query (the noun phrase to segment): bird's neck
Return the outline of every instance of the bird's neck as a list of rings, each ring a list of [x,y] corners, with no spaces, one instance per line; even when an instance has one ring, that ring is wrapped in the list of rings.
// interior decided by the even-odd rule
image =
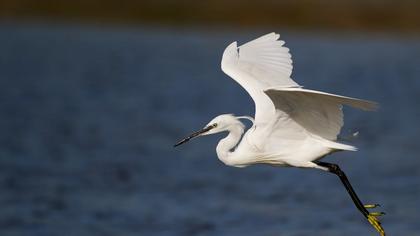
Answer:
[[[216,148],[216,150],[219,160],[228,165],[229,161],[229,157],[232,152],[232,149],[236,147],[239,142],[244,132],[244,128],[242,124],[238,123],[239,124],[232,125],[228,128],[228,132],[229,132],[228,136],[221,140],[219,142]]]

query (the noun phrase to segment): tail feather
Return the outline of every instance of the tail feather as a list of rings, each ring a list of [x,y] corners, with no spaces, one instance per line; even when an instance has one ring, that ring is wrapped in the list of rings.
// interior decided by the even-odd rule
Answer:
[[[357,151],[358,150],[357,147],[350,145],[333,141],[327,140],[322,140],[323,144],[332,149],[341,150],[353,151]]]

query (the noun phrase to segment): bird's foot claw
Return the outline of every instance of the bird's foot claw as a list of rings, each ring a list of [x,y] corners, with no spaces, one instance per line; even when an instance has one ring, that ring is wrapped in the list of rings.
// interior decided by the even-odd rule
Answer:
[[[380,207],[380,204],[367,204],[363,206],[367,209],[369,209],[379,207]]]
[[[384,215],[384,213],[382,212],[372,212],[374,213],[369,213],[369,215],[367,217],[368,220],[371,225],[379,232],[381,236],[385,236],[385,232],[380,222],[377,217],[378,216]]]
[[[381,216],[385,215],[385,212],[373,212],[369,213],[371,216]]]

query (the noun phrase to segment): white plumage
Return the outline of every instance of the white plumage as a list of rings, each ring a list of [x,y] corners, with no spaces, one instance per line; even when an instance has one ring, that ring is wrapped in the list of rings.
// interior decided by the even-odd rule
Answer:
[[[222,58],[221,67],[224,72],[236,81],[248,92],[255,102],[255,121],[253,126],[245,135],[243,139],[234,152],[220,152],[219,158],[226,163],[236,166],[244,166],[256,163],[265,163],[286,166],[309,167],[317,167],[312,161],[317,160],[329,153],[338,150],[356,150],[355,147],[337,142],[337,137],[343,124],[342,104],[365,110],[374,110],[377,103],[312,90],[304,89],[290,78],[292,71],[292,60],[288,48],[284,47],[284,41],[279,40],[279,34],[270,33],[238,47],[236,42],[229,45],[225,50]],[[213,120],[209,124],[215,123],[219,120]],[[225,147],[232,148],[237,145]],[[215,129],[212,133],[220,129]]]
[[[377,218],[382,212],[371,213],[366,209],[377,207],[377,204],[363,205],[357,196],[344,173],[337,165],[318,161],[320,159],[333,152],[342,150],[357,151],[356,147],[338,142],[337,137],[343,125],[343,117],[342,106],[346,105],[363,110],[372,110],[376,109],[376,103],[368,101],[313,90],[305,89],[290,78],[293,69],[291,56],[288,48],[284,47],[284,41],[279,40],[279,34],[270,33],[238,47],[236,42],[231,43],[224,51],[221,63],[222,70],[244,88],[254,100],[255,106],[255,119],[248,117],[237,117],[230,114],[219,115],[208,123],[202,130],[196,132],[179,142],[175,146],[182,144],[197,136],[206,135],[227,131],[230,133],[218,143],[216,150],[218,158],[228,166],[243,167],[253,164],[268,164],[276,166],[315,168],[331,172],[339,176],[356,206],[381,235],[385,236],[385,232]],[[240,122],[242,118],[253,120],[253,126],[244,133],[244,125]]]

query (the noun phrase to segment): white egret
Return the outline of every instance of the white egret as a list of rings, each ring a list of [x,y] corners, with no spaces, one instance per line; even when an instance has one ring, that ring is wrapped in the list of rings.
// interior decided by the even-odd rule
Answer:
[[[339,151],[357,151],[356,147],[337,141],[337,137],[343,125],[343,118],[342,105],[346,105],[363,110],[373,110],[378,106],[374,102],[337,95],[303,88],[291,79],[292,68],[292,62],[288,47],[283,46],[285,42],[279,39],[279,34],[270,33],[237,47],[237,42],[231,43],[224,51],[221,63],[222,70],[244,88],[255,102],[255,119],[246,116],[236,117],[231,114],[220,115],[211,120],[205,127],[177,143],[175,146],[180,145],[195,137],[229,131],[228,135],[219,142],[216,148],[218,158],[227,165],[237,167],[244,167],[254,164],[266,164],[283,167],[314,168],[333,173],[339,177],[357,208],[381,235],[386,235],[377,217],[384,214],[383,212],[370,212],[366,209],[378,207],[378,204],[372,204],[364,205],[357,196],[345,174],[338,165],[319,161],[321,159],[331,153]],[[244,133],[244,125],[240,122],[242,118],[251,120],[254,125]]]

